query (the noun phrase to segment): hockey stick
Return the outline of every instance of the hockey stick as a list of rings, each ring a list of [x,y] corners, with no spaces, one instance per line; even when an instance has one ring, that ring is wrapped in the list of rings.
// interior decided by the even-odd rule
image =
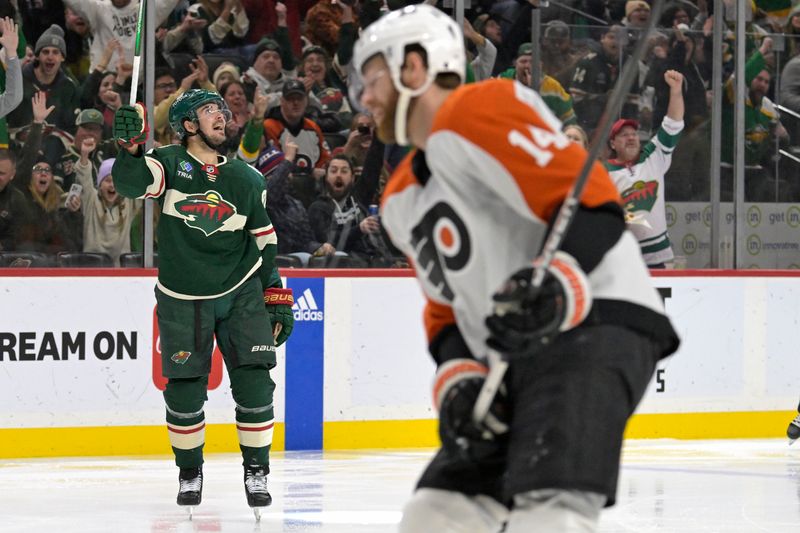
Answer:
[[[537,292],[544,281],[545,275],[569,228],[579,205],[580,198],[592,168],[607,140],[614,119],[619,113],[639,70],[639,62],[643,59],[647,44],[647,40],[661,14],[664,0],[654,0],[646,29],[641,34],[632,55],[628,59],[625,65],[602,114],[587,156],[575,182],[563,202],[541,252],[541,262],[533,269],[532,290]],[[489,372],[473,407],[473,421],[477,424],[483,424],[509,365],[508,357],[489,348],[488,354]]]
[[[133,67],[131,83],[131,90],[129,104],[130,106],[134,106],[137,102],[137,97],[141,58],[141,44],[142,30],[144,25],[145,9],[147,0],[139,0],[140,3],[136,28],[135,42],[133,62]]]

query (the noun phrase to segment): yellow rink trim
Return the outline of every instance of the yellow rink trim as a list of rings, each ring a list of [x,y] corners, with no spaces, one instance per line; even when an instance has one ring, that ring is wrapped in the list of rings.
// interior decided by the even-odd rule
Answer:
[[[157,426],[113,426],[101,427],[0,429],[0,458],[79,456],[150,455],[172,454],[166,424]],[[240,452],[235,424],[208,424],[206,428],[205,452]],[[284,448],[284,423],[276,423],[274,427],[272,449],[281,452]]]
[[[438,420],[424,420],[364,421],[332,422],[325,422],[323,428],[323,449],[329,449],[392,448],[427,447],[439,447],[439,441],[437,428]]]
[[[786,429],[790,421],[797,415],[797,411],[749,411],[742,412],[677,413],[673,414],[641,414],[632,416],[625,433],[625,438],[638,439],[653,438],[698,439],[750,438],[769,438],[786,437]]]
[[[0,429],[0,458],[31,457],[138,455],[171,455],[166,426],[124,426],[104,427]],[[628,426],[624,437],[632,439],[659,438],[691,439],[754,438],[784,438],[786,427],[797,413],[793,411],[765,411],[761,412],[733,412],[650,414],[634,415]],[[390,448],[435,447],[439,445],[436,420],[413,420],[324,422],[323,446],[326,450]],[[206,427],[205,452],[239,453],[235,424],[211,424]],[[272,450],[283,451],[285,444],[285,429],[283,423],[275,423]]]

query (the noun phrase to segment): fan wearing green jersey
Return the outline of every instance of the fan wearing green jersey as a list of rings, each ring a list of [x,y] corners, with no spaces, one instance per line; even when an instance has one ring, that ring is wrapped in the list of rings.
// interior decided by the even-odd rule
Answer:
[[[266,192],[262,175],[246,163],[220,155],[216,149],[226,141],[225,126],[232,116],[220,94],[206,90],[189,90],[176,99],[169,111],[170,124],[182,140],[180,145],[169,145],[144,152],[142,146],[147,136],[146,114],[141,104],[121,107],[115,114],[114,136],[122,146],[112,171],[118,193],[128,198],[154,198],[162,211],[158,226],[159,262],[156,296],[163,374],[168,380],[164,394],[169,437],[180,472],[178,504],[193,507],[201,502],[205,417],[203,412],[215,336],[225,362],[236,407],[236,424],[244,468],[244,482],[248,504],[258,512],[272,502],[266,484],[273,430],[273,393],[275,386],[269,372],[276,364],[275,348],[286,340],[293,326],[291,289],[283,289],[274,262],[278,240],[265,208]]]

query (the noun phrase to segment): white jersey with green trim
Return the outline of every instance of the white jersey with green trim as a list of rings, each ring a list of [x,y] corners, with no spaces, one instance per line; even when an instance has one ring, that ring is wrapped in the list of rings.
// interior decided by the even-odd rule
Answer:
[[[684,125],[684,121],[677,121],[665,116],[660,128],[654,137],[643,146],[638,160],[634,163],[624,163],[613,159],[608,161],[605,165],[623,199],[623,205],[630,217],[628,226],[637,239],[646,263],[650,266],[657,265],[672,261],[674,257],[667,229],[665,210],[664,187],[664,177],[670,166],[672,154]]]

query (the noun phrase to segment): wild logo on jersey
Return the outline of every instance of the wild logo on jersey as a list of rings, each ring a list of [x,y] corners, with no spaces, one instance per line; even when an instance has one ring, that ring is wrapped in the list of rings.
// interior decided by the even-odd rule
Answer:
[[[445,268],[450,271],[457,271],[463,269],[471,255],[471,247],[470,238],[464,223],[452,207],[442,201],[432,207],[412,230],[412,243],[416,253],[416,263],[420,272],[426,272],[429,282],[440,291],[442,297],[449,301],[453,300],[454,294],[446,279]]]
[[[658,182],[655,180],[647,182],[641,180],[636,182],[630,187],[622,192],[623,201],[626,211],[630,212],[641,211],[651,211],[658,197]]]
[[[215,191],[207,191],[206,193],[188,195],[183,199],[175,203],[174,208],[180,214],[185,216],[184,221],[190,227],[201,230],[207,237],[222,228],[226,221],[236,214],[236,209],[234,205],[224,200],[220,194]]]
[[[191,355],[191,352],[181,350],[172,355],[171,358],[172,361],[178,364],[185,364]]]

